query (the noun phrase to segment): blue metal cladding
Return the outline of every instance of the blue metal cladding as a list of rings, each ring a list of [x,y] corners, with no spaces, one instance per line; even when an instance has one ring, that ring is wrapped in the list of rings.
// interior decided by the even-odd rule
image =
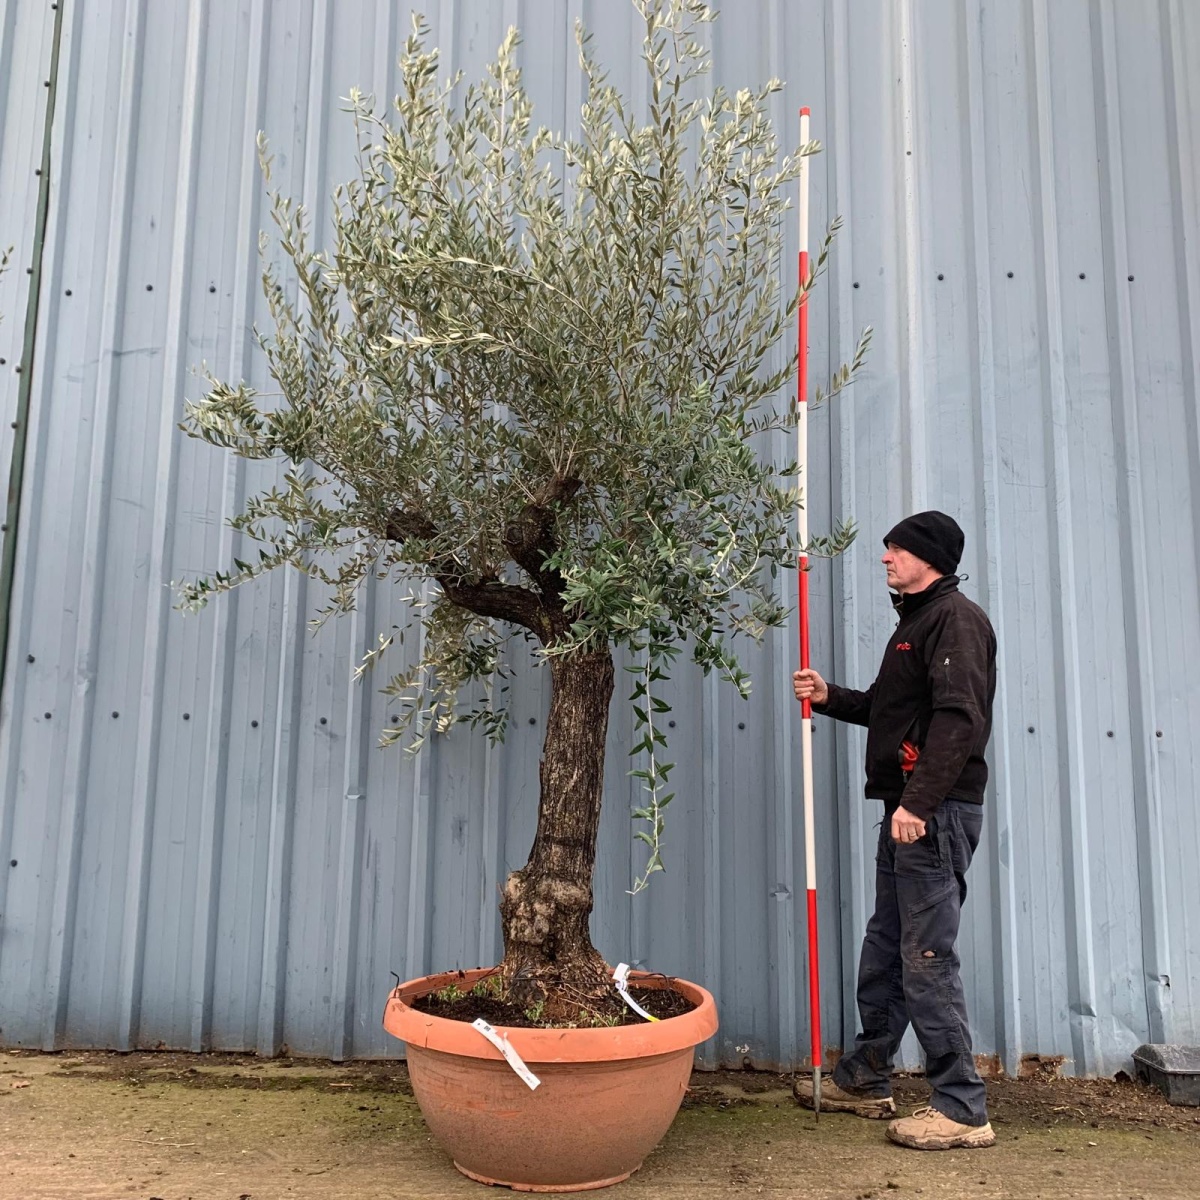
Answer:
[[[357,614],[310,635],[315,586],[282,573],[187,620],[173,611],[168,581],[226,563],[239,548],[225,521],[271,472],[185,440],[175,427],[198,365],[269,388],[251,331],[263,319],[256,238],[268,220],[253,141],[261,128],[271,137],[277,185],[304,198],[323,231],[332,187],[353,173],[351,129],[338,104],[352,86],[390,96],[409,6],[389,0],[129,0],[114,6],[67,0],[53,136],[52,187],[0,741],[0,1041],[8,1045],[213,1048],[352,1057],[399,1054],[379,1025],[390,977],[496,960],[497,889],[531,844],[547,680],[515,659],[512,734],[501,748],[459,729],[412,756],[374,748],[389,706],[349,673],[378,630],[403,622],[405,596],[379,588]],[[1193,731],[1200,726],[1200,432],[1197,415],[1200,271],[1200,11],[1184,0],[738,0],[715,28],[713,80],[731,88],[783,77],[775,115],[793,144],[803,102],[827,151],[814,167],[814,220],[846,219],[812,316],[814,377],[849,355],[861,325],[877,329],[869,366],[851,395],[814,415],[813,527],[853,514],[864,534],[846,557],[814,569],[814,661],[836,679],[864,687],[893,625],[877,557],[879,534],[907,510],[943,507],[968,531],[965,590],[987,608],[999,632],[1001,667],[985,833],[971,877],[960,948],[978,1050],[1014,1071],[1023,1054],[1063,1055],[1075,1073],[1115,1072],[1141,1040],[1200,1040],[1200,821]],[[642,863],[629,826],[631,715],[614,705],[593,932],[604,954],[696,979],[716,992],[724,1021],[703,1062],[784,1066],[804,1061],[807,1039],[803,857],[796,709],[788,694],[795,634],[782,632],[746,656],[758,684],[749,702],[685,669],[670,684],[677,788],[663,874],[637,899],[625,893]],[[424,11],[449,64],[476,76],[511,23],[525,30],[521,58],[541,121],[568,124],[582,97],[572,27],[585,20],[616,83],[642,102],[633,10],[609,0],[431,0]],[[861,801],[862,732],[819,720],[816,739],[824,1026],[831,1046],[853,1038],[856,949],[871,905],[876,804]],[[14,412],[52,22],[46,5],[0,2],[0,245],[16,244],[15,268],[0,284],[0,402]],[[4,419],[0,458],[7,465],[13,433]]]
[[[18,0],[0,0],[0,223],[0,257],[9,251],[9,267],[0,277],[0,410],[8,415],[0,426],[0,477],[6,485],[12,454],[21,374],[17,372],[22,353],[30,278],[28,273],[35,251],[36,206],[40,182],[38,175],[44,136],[54,14],[49,5],[39,5],[36,12],[17,14]]]

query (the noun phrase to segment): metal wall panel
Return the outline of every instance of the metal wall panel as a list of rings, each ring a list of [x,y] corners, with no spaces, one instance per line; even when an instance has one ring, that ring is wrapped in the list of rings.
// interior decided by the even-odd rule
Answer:
[[[268,131],[279,185],[305,198],[322,230],[333,185],[353,172],[351,130],[337,103],[354,86],[390,96],[409,8],[392,0],[126,0],[122,8],[68,0],[64,14],[49,219],[0,748],[0,1042],[12,1045],[251,1049],[349,1057],[397,1054],[378,1023],[391,976],[495,960],[497,887],[530,846],[547,680],[516,660],[512,736],[498,749],[461,730],[411,756],[373,746],[389,715],[385,698],[350,682],[351,665],[381,629],[403,620],[404,598],[379,589],[355,615],[309,636],[317,589],[282,574],[186,620],[172,610],[168,581],[227,562],[239,547],[224,522],[271,473],[183,439],[175,427],[198,364],[266,385],[250,328],[264,317],[255,242],[267,218],[253,135]],[[1015,1071],[1022,1053],[1063,1054],[1074,1072],[1116,1071],[1142,1039],[1200,1039],[1200,922],[1192,883],[1200,850],[1194,730],[1200,722],[1200,435],[1196,403],[1200,269],[1200,14],[1182,0],[747,0],[716,26],[714,80],[734,88],[777,74],[789,83],[776,115],[794,143],[797,105],[808,102],[827,152],[814,171],[814,217],[847,219],[813,315],[815,373],[848,355],[862,324],[878,331],[868,367],[853,396],[814,416],[816,526],[853,513],[865,535],[844,559],[814,572],[814,660],[851,685],[867,684],[894,622],[877,563],[878,536],[903,512],[935,505],[955,514],[968,532],[965,590],[986,606],[1000,634],[1001,668],[985,834],[972,874],[961,948],[978,1047]],[[747,656],[758,685],[749,703],[683,669],[670,686],[677,785],[664,874],[636,900],[624,894],[641,863],[629,828],[631,716],[615,707],[593,929],[604,954],[701,980],[718,995],[724,1024],[704,1061],[785,1065],[803,1060],[807,1026],[796,715],[787,691],[795,638],[783,632]],[[632,10],[596,0],[431,0],[424,10],[450,64],[476,76],[510,23],[526,30],[522,60],[541,120],[561,127],[581,100],[572,23],[588,22],[616,83],[643,101]],[[816,723],[826,1041],[853,1036],[856,946],[870,908],[877,806],[860,800],[862,731]],[[11,413],[52,23],[46,9],[0,4],[0,244],[18,243],[17,268],[0,286],[0,398]]]
[[[7,494],[8,473],[12,458],[19,389],[22,381],[22,354],[32,270],[37,251],[35,239],[40,167],[45,130],[54,13],[49,4],[39,4],[33,12],[16,0],[0,0],[0,181],[0,255],[9,250],[9,268],[0,278],[0,410],[7,415],[0,427],[0,479]]]

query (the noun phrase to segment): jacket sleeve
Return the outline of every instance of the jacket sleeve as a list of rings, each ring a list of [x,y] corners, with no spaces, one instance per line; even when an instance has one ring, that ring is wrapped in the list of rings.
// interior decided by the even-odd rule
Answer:
[[[904,791],[902,803],[908,812],[927,820],[952,790],[985,730],[991,701],[989,685],[990,668],[995,655],[995,639],[989,623],[982,615],[961,611],[952,612],[932,645],[927,667],[932,700],[932,713],[926,737],[913,773]]]
[[[865,692],[842,687],[833,683],[828,683],[828,700],[823,704],[812,704],[813,712],[846,722],[866,726],[869,721],[872,700],[875,688],[874,682]]]

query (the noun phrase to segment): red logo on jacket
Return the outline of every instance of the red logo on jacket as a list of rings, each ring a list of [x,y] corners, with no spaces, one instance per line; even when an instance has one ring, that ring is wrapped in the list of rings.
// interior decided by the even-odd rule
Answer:
[[[900,651],[910,651],[912,648],[911,643],[907,642],[901,642],[896,644],[895,650]]]

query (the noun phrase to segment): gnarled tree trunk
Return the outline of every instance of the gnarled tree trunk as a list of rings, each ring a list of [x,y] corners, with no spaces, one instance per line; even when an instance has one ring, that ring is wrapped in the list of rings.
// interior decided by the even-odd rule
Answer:
[[[602,793],[609,707],[614,688],[614,665],[609,648],[550,657],[552,695],[540,769],[540,802],[535,840],[526,866],[508,876],[501,903],[505,953],[502,972],[510,999],[529,1006],[541,1005],[542,1019],[558,1021],[577,1020],[582,1012],[596,1015],[615,1012],[617,1003],[604,961],[591,943],[589,921],[593,901],[592,886]]]

